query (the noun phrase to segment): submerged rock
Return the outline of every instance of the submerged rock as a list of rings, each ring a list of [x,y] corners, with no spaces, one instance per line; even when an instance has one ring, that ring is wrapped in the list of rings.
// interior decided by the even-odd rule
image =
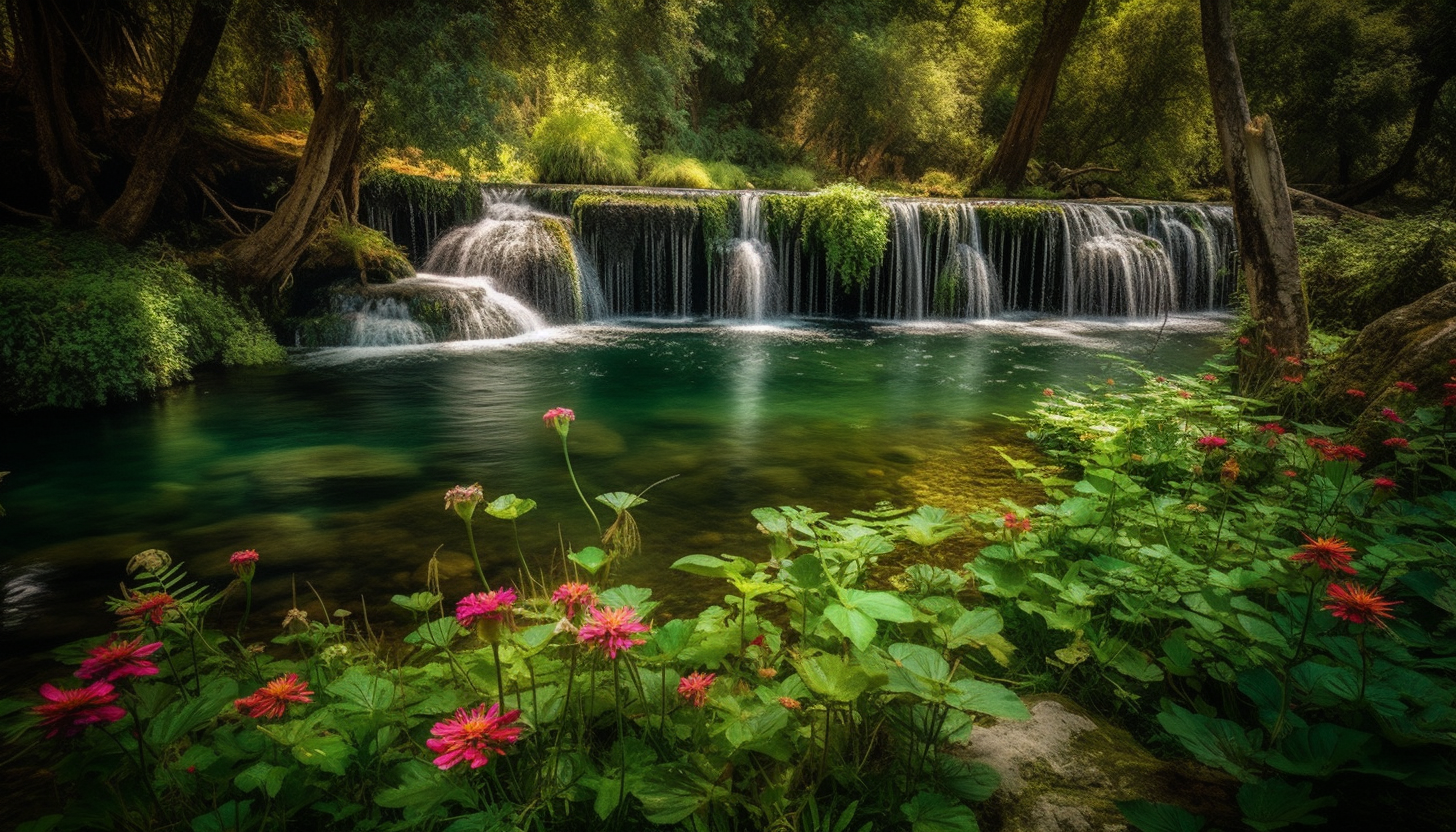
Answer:
[[[1119,832],[1131,829],[1115,805],[1115,801],[1142,800],[1175,804],[1228,826],[1237,826],[1236,794],[1239,783],[1219,772],[1190,761],[1168,762],[1157,759],[1126,732],[1090,715],[1067,698],[1049,694],[1027,698],[1030,721],[1004,721],[974,729],[969,743],[955,750],[957,756],[991,766],[1001,774],[1001,785],[989,801],[975,807],[982,831],[991,832]]]

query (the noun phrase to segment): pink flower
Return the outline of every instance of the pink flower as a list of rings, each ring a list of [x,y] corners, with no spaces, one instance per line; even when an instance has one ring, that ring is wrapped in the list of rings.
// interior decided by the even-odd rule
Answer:
[[[121,618],[122,623],[140,623],[146,621],[159,626],[163,621],[167,612],[176,607],[176,600],[168,593],[156,593],[146,594],[138,593],[133,595],[114,610]]]
[[[564,438],[568,433],[570,424],[576,417],[571,409],[558,407],[547,411],[543,416],[544,423],[553,428]]]
[[[1311,538],[1308,534],[1303,534],[1307,542],[1298,552],[1290,556],[1290,561],[1312,563],[1325,571],[1340,571],[1350,574],[1356,574],[1356,570],[1348,565],[1356,550],[1343,541],[1335,538]]]
[[[476,507],[484,499],[482,486],[477,482],[468,487],[458,485],[448,489],[444,496],[445,510],[454,510],[460,517],[468,522],[471,518]]]
[[[1208,382],[1216,382],[1217,380],[1216,375],[1209,373],[1211,374],[1203,374],[1201,377],[1203,381]]]
[[[1330,611],[1334,616],[1356,624],[1375,624],[1384,627],[1385,623],[1381,619],[1394,618],[1389,609],[1404,602],[1386,600],[1377,592],[1353,582],[1347,582],[1343,584],[1330,584],[1327,588],[1327,596],[1331,601],[1322,607]]]
[[[1394,423],[1403,424],[1406,422],[1394,409],[1386,407],[1388,408],[1382,408],[1380,416]]]
[[[715,679],[717,674],[709,673],[694,672],[686,677],[682,678],[678,687],[678,694],[686,700],[696,708],[702,708],[707,700],[709,688]]]
[[[89,725],[114,723],[125,716],[125,710],[114,704],[116,696],[113,685],[105,681],[97,681],[78,689],[59,689],[50,684],[41,684],[39,694],[49,702],[30,708],[31,712],[41,717],[41,726],[50,729],[46,735],[47,739],[59,736],[69,737],[79,734]]]
[[[1271,423],[1266,423],[1256,428],[1256,432],[1271,432],[1277,435],[1283,435],[1288,431],[1276,422],[1269,422]]]
[[[1375,477],[1372,481],[1372,486],[1375,490],[1385,492],[1392,492],[1398,489],[1398,484],[1394,481],[1385,477]]]
[[[511,606],[517,599],[516,593],[510,588],[473,593],[464,597],[456,603],[456,618],[462,626],[469,627],[478,622],[489,621],[502,621],[511,610]]]
[[[1409,440],[1403,437],[1392,437],[1383,441],[1382,444],[1388,447],[1400,449],[1404,449],[1409,448]]]
[[[1229,441],[1225,438],[1214,435],[1205,435],[1197,438],[1197,443],[1204,451],[1210,451],[1225,447]]]
[[[235,574],[245,581],[252,580],[260,554],[254,550],[242,550],[232,554],[229,559],[230,565]]]
[[[141,635],[130,641],[116,641],[114,636],[109,636],[106,643],[92,648],[88,653],[91,657],[82,662],[75,675],[81,679],[111,682],[121,678],[157,675],[159,669],[151,662],[144,659],[162,647],[161,641],[143,645]]]
[[[1030,532],[1032,525],[1030,518],[1018,518],[1015,513],[1008,512],[1003,517],[1003,527],[1012,533],[1021,532]]]
[[[426,746],[439,754],[432,763],[442,770],[446,770],[463,761],[469,761],[471,769],[486,765],[493,754],[503,756],[506,752],[506,746],[517,742],[523,729],[513,724],[522,712],[514,709],[501,715],[498,704],[492,703],[488,709],[482,704],[469,711],[457,708],[454,718],[437,723],[430,731],[435,738],[426,741]]]
[[[1361,390],[1352,388],[1345,391],[1347,395],[1358,398],[1362,398],[1366,397],[1366,393]]]
[[[585,608],[595,605],[597,599],[590,586],[584,583],[568,582],[560,586],[553,594],[550,600],[554,603],[564,603],[566,607],[566,614],[568,618],[574,617],[578,607]]]
[[[636,612],[632,607],[604,608],[593,606],[587,611],[591,621],[583,624],[578,632],[578,641],[598,647],[611,658],[615,659],[619,651],[625,651],[636,645],[645,643],[645,639],[633,638],[636,633],[648,632],[649,628],[638,620]]]
[[[241,713],[253,718],[279,718],[284,715],[289,704],[295,703],[304,704],[310,703],[313,692],[308,689],[308,683],[299,679],[297,673],[290,673],[278,677],[266,683],[251,695],[234,700],[234,706]]]
[[[1396,381],[1393,386],[1397,389],[1409,393],[1414,393],[1418,389],[1416,385],[1407,381]]]

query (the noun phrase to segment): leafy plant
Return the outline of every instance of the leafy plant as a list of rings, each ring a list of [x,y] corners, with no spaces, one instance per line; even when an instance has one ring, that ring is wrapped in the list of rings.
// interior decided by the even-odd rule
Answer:
[[[538,176],[542,182],[619,185],[636,183],[639,151],[636,138],[613,111],[601,104],[586,103],[565,106],[549,114],[535,126],[530,145],[535,157]]]
[[[879,265],[889,244],[889,228],[890,212],[873,192],[857,184],[844,182],[826,188],[804,199],[803,226],[805,233],[823,247],[830,277],[837,277],[846,290],[864,283],[873,269]]]

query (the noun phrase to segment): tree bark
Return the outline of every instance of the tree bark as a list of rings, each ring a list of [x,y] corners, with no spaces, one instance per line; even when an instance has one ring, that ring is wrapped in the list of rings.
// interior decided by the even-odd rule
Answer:
[[[206,79],[227,24],[234,0],[198,0],[175,66],[162,96],[158,110],[153,117],[121,196],[100,218],[100,226],[114,238],[127,243],[134,242],[141,234],[149,221]]]
[[[83,144],[67,91],[68,34],[64,33],[61,11],[45,0],[19,0],[15,5],[17,29],[14,33],[18,58],[25,76],[26,92],[34,114],[38,160],[49,181],[51,216],[63,225],[85,224],[93,218],[99,207],[91,175],[96,163]]]
[[[1048,0],[1043,15],[1043,27],[1039,42],[1022,82],[1011,118],[984,177],[985,183],[1002,185],[1009,190],[1020,187],[1052,103],[1061,66],[1079,30],[1091,0]]]
[[[1336,190],[1329,195],[1330,199],[1346,205],[1356,205],[1373,199],[1385,193],[1398,182],[1410,174],[1415,167],[1418,153],[1429,137],[1435,108],[1444,85],[1453,75],[1448,75],[1425,78],[1420,88],[1410,134],[1397,159],[1385,168],[1368,178]]]
[[[362,123],[362,112],[351,100],[342,83],[345,79],[345,61],[337,53],[330,63],[329,82],[324,85],[320,105],[315,113],[293,183],[267,223],[247,237],[229,246],[225,252],[236,279],[245,286],[260,286],[274,278],[289,272],[322,226],[357,154]]]
[[[1275,359],[1305,355],[1308,342],[1308,317],[1300,277],[1291,206],[1282,161],[1272,124],[1267,116],[1250,117],[1232,36],[1230,0],[1200,0],[1203,44],[1212,97],[1214,117],[1232,195],[1241,267],[1261,348],[1253,351],[1258,360],[1269,361],[1271,353],[1262,347],[1273,347]]]

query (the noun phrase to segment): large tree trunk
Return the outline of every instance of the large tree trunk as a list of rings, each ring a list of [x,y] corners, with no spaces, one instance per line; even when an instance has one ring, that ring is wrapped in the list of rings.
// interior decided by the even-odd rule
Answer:
[[[363,115],[341,84],[345,77],[343,60],[337,56],[331,61],[329,81],[324,86],[319,107],[315,113],[292,186],[267,222],[255,232],[230,246],[227,253],[234,275],[242,285],[258,286],[290,271],[321,227],[354,162],[358,149]]]
[[[139,237],[149,221],[191,117],[226,27],[234,0],[198,0],[177,60],[156,112],[151,122],[121,196],[101,217],[100,226],[118,240],[130,243]]]
[[[91,178],[95,163],[82,141],[67,89],[67,62],[83,60],[71,47],[61,10],[47,0],[19,0],[15,5],[17,30],[14,34],[18,58],[25,78],[26,92],[34,114],[38,160],[49,181],[51,192],[50,205],[52,218],[61,223],[71,225],[89,222],[100,207]]]
[[[1041,37],[1021,85],[1013,112],[994,157],[983,178],[985,183],[1003,185],[1009,190],[1020,187],[1052,102],[1061,66],[1079,30],[1091,0],[1046,0]]]
[[[1388,166],[1365,180],[1334,191],[1328,196],[1333,200],[1346,205],[1356,205],[1373,199],[1385,193],[1398,182],[1410,174],[1415,167],[1418,153],[1428,139],[1435,109],[1443,87],[1452,76],[1448,75],[1428,77],[1421,84],[1410,134],[1397,159]]]
[[[1262,347],[1272,347],[1280,357],[1301,357],[1306,352],[1308,340],[1307,308],[1301,285],[1290,200],[1281,157],[1269,117],[1250,117],[1232,37],[1230,0],[1200,0],[1203,44],[1209,76],[1215,122],[1232,195],[1241,265],[1249,299],[1250,309]],[[1263,362],[1272,355],[1263,348],[1252,352]]]

